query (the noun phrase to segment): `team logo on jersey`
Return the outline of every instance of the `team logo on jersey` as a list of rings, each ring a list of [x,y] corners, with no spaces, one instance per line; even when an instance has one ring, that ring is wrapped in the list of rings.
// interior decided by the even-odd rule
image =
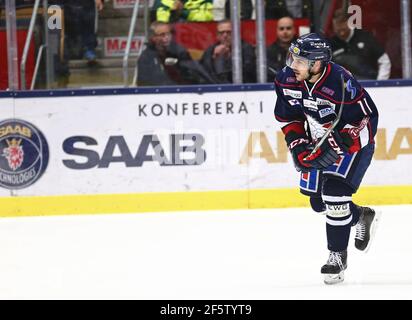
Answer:
[[[308,115],[306,115],[307,120],[309,125],[310,133],[313,140],[317,141],[317,140],[322,138],[325,134],[326,133],[328,124],[323,124],[325,125],[320,124],[317,120],[312,117]]]
[[[26,121],[14,119],[11,119],[0,122],[0,186],[4,188],[12,190],[25,188],[31,185],[37,181],[45,171],[48,164],[49,156],[49,151],[47,142],[43,134],[35,127]]]
[[[355,99],[354,98],[356,95],[357,91],[356,87],[354,87],[351,81],[351,79],[349,79],[346,84],[346,91],[351,94],[351,99]]]
[[[300,91],[295,90],[283,89],[283,94],[286,96],[290,96],[296,99],[301,99],[302,97],[302,92]]]

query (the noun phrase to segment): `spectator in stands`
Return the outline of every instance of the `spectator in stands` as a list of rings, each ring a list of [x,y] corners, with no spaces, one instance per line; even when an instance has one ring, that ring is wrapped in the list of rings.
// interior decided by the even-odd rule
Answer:
[[[167,22],[165,23],[181,21],[198,22],[213,21],[213,0],[155,0],[153,7],[152,17],[152,21]]]
[[[149,42],[146,48],[142,53],[138,61],[138,86],[151,86],[174,85],[194,84],[205,83],[212,83],[212,80],[197,61],[193,61],[187,50],[173,41],[171,24],[155,21],[151,25],[149,31]]]
[[[104,5],[103,0],[65,0],[64,5],[66,40],[67,41],[65,45],[69,50],[72,49],[72,51],[68,53],[68,58],[77,58],[82,57],[93,63],[96,59],[95,49],[97,45],[97,39],[95,31],[96,7],[98,11],[102,10]],[[74,49],[78,47],[77,42],[80,41],[82,53],[80,57]]]
[[[346,68],[351,72],[359,79],[370,79],[385,80],[390,77],[391,65],[390,59],[383,48],[378,42],[372,34],[364,30],[356,29],[350,27],[348,21],[350,17],[344,10],[340,9],[335,12],[333,19],[333,25],[335,36],[331,39],[331,43],[333,51],[333,60]]]
[[[231,34],[232,30],[231,21],[227,20],[217,23],[217,42],[205,50],[200,62],[202,65],[213,79],[213,83],[232,83],[232,59]],[[252,83],[256,82],[256,60],[254,48],[249,44],[242,41],[242,65],[243,83]]]
[[[276,0],[265,0],[265,11],[266,19],[278,19],[286,15],[290,15],[294,18],[308,18],[311,16],[312,0],[286,0],[282,1]],[[230,0],[213,0],[214,12],[214,20],[219,21],[225,19],[230,19]],[[256,19],[256,0],[239,0],[240,14],[241,19]]]
[[[293,18],[309,18],[312,6],[312,1],[310,0],[285,0],[286,2],[286,8],[287,10]]]
[[[286,57],[291,43],[294,39],[296,34],[293,18],[289,16],[285,16],[278,20],[276,31],[277,36],[277,40],[273,43],[267,48],[267,58],[268,74],[267,78],[268,82],[273,82],[277,74],[286,64]]]

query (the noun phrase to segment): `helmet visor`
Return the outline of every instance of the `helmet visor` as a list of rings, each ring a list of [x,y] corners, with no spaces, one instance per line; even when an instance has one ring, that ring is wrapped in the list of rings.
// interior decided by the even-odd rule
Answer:
[[[286,60],[286,65],[291,68],[297,70],[309,70],[311,65],[311,61],[307,59],[292,53],[289,50]]]

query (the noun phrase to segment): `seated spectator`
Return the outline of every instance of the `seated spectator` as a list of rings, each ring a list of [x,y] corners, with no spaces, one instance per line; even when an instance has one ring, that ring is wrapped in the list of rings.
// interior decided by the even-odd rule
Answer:
[[[200,62],[202,65],[213,79],[213,83],[232,83],[232,42],[231,35],[232,29],[231,22],[227,20],[217,23],[217,42],[205,50]],[[255,51],[253,47],[247,43],[242,41],[242,55],[243,83],[251,83],[256,82],[256,62]]]
[[[182,85],[187,84],[212,83],[211,79],[198,62],[193,61],[187,50],[172,40],[172,28],[170,24],[156,21],[150,25],[149,43],[146,48],[142,53],[138,61],[138,86]]]
[[[154,14],[152,14],[152,20],[156,21],[169,23],[170,22],[184,21],[197,22],[213,21],[213,0],[156,0],[153,6]]]
[[[286,58],[291,42],[294,40],[296,32],[295,31],[294,20],[289,15],[278,20],[276,31],[277,36],[277,40],[273,43],[267,48],[267,58],[268,74],[267,78],[268,82],[273,82],[277,74],[286,64]]]
[[[65,47],[72,51],[66,54],[67,58],[79,58],[83,57],[92,63],[96,60],[96,56],[95,49],[97,45],[97,39],[95,31],[95,24],[96,6],[99,11],[103,9],[103,0],[67,0],[63,2],[64,4],[66,42]],[[81,51],[82,51],[80,55],[74,49],[78,47],[78,41],[80,41]]]
[[[382,46],[378,42],[372,34],[363,30],[350,28],[348,22],[350,16],[343,10],[340,9],[335,12],[333,20],[333,25],[335,36],[331,39],[331,43],[333,51],[333,59],[336,63],[340,64],[346,68],[351,72],[359,79],[372,79],[383,80],[390,79],[391,63],[389,57]]]

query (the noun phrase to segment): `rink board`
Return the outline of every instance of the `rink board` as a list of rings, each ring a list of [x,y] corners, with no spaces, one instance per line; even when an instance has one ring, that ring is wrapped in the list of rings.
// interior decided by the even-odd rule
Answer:
[[[3,149],[20,150],[20,156],[13,168],[5,151],[0,151],[0,204],[2,208],[0,216],[163,211],[305,206],[308,200],[297,192],[299,177],[288,154],[279,125],[274,119],[273,110],[276,100],[275,92],[269,88],[257,91],[252,89],[232,91],[226,87],[211,90],[193,89],[166,91],[147,90],[142,92],[124,91],[119,95],[97,90],[90,94],[77,91],[21,94],[14,98],[1,97],[0,114],[0,142]],[[412,160],[412,137],[410,96],[412,87],[405,86],[367,88],[381,112],[374,160],[366,175],[357,199],[363,202],[378,204],[412,203],[412,173],[408,169]],[[47,142],[41,143],[29,135],[34,132],[41,132]],[[30,171],[34,177],[33,181],[24,182]],[[24,120],[17,129],[15,121]],[[24,129],[25,124],[32,129]],[[39,154],[31,156],[32,151]]]

